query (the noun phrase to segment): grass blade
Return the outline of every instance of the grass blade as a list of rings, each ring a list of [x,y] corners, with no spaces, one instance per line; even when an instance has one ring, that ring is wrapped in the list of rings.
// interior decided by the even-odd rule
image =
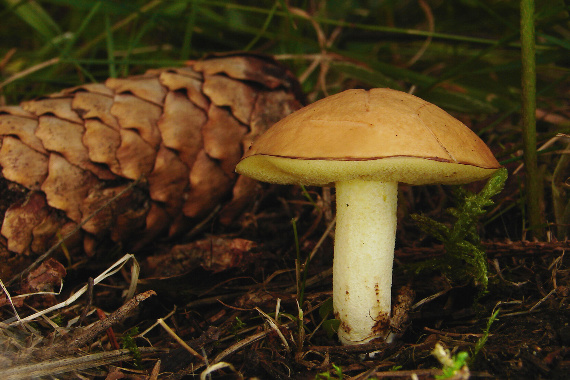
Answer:
[[[34,1],[16,0],[4,0],[5,3],[13,9],[10,9],[43,37],[45,41],[50,41],[60,35],[61,31],[58,25],[44,9],[39,4]]]

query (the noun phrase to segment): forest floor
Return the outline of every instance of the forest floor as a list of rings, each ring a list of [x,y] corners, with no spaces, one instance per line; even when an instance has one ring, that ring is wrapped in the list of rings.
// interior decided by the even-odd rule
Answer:
[[[109,267],[109,260],[91,260],[68,270],[65,279],[65,291],[56,298],[59,303],[83,287],[86,294],[55,312],[20,324],[16,321],[0,330],[0,342],[3,354],[0,366],[6,380],[61,373],[57,378],[118,379],[208,379],[256,378],[263,379],[431,379],[442,375],[443,366],[432,353],[438,343],[455,357],[462,351],[469,355],[462,370],[448,372],[445,378],[563,379],[570,369],[570,271],[565,253],[569,242],[513,242],[485,243],[489,268],[489,285],[485,292],[469,281],[453,283],[439,272],[415,273],[408,268],[411,263],[443,254],[443,247],[424,242],[421,247],[398,247],[395,259],[393,294],[406,285],[415,292],[415,297],[393,343],[373,342],[359,346],[342,346],[333,334],[334,322],[331,316],[331,273],[332,237],[314,220],[298,229],[308,233],[298,238],[302,258],[313,250],[319,252],[311,262],[304,287],[300,286],[303,275],[295,271],[295,245],[291,246],[291,224],[279,213],[264,213],[244,225],[245,234],[211,236],[156,254],[136,256],[142,272],[127,269],[134,259],[127,257],[125,266],[101,280],[97,276]],[[25,301],[30,310],[43,310],[57,301],[53,296],[33,296]],[[130,283],[138,283],[135,297],[126,300]],[[236,237],[242,235],[254,237],[255,231],[263,233],[253,241]],[[3,309],[5,324],[10,310],[5,305]]]

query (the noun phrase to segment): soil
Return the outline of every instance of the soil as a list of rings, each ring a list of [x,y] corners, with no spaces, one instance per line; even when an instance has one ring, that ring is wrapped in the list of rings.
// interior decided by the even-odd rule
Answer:
[[[424,259],[444,254],[444,249],[428,239],[415,239],[416,235],[399,231],[399,245],[396,252],[393,292],[407,285],[415,291],[415,299],[393,343],[373,342],[359,346],[341,346],[332,333],[333,323],[330,316],[332,239],[329,234],[319,243],[327,225],[324,216],[298,194],[295,201],[277,202],[275,208],[245,216],[239,222],[239,230],[224,231],[161,253],[158,246],[137,256],[142,268],[136,292],[140,295],[127,302],[125,298],[132,276],[126,268],[87,290],[86,295],[50,315],[51,320],[38,318],[33,321],[0,329],[1,360],[0,371],[6,378],[25,378],[30,372],[26,365],[68,358],[91,359],[94,355],[121,353],[125,355],[116,360],[63,369],[58,378],[117,379],[187,379],[198,378],[225,379],[368,379],[431,379],[441,375],[442,364],[431,354],[438,343],[450,352],[451,357],[465,351],[470,355],[466,366],[447,377],[455,379],[565,379],[570,368],[570,271],[565,253],[569,242],[512,242],[504,239],[485,243],[490,282],[486,291],[468,279],[452,281],[438,271],[414,273],[409,265]],[[55,298],[60,302],[108,268],[114,259],[108,253],[67,269],[64,292]],[[296,216],[300,257],[305,258],[316,248],[316,254],[309,267],[304,294],[298,294],[295,266],[296,252],[291,217]],[[36,296],[26,299],[26,305],[40,311],[57,301],[53,298]],[[9,321],[12,309],[7,305],[0,309],[3,321]],[[19,366],[25,371],[11,377],[5,375]],[[302,316],[296,301],[302,297]],[[488,326],[489,319],[496,312],[497,318]],[[175,337],[187,344],[186,349]]]

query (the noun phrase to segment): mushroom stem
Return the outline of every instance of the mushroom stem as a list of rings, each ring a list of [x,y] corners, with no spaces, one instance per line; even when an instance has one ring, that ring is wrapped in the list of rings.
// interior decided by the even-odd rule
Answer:
[[[337,220],[336,225],[333,270],[333,301],[335,317],[341,321],[338,333],[341,342],[348,345],[365,343],[375,338],[384,337],[388,334],[391,310],[391,294],[392,274],[397,218],[397,191],[398,187],[396,182],[380,182],[355,179],[336,183]]]

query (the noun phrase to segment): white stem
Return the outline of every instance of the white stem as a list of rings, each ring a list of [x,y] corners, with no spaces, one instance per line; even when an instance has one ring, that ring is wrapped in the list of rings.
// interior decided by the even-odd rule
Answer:
[[[397,217],[397,182],[390,183],[359,180],[336,182],[337,216],[335,238],[335,247],[333,267],[333,301],[335,317],[341,321],[338,333],[340,341],[344,344],[362,344],[379,337],[385,337],[389,331],[389,325],[391,310],[391,295],[392,273]]]

